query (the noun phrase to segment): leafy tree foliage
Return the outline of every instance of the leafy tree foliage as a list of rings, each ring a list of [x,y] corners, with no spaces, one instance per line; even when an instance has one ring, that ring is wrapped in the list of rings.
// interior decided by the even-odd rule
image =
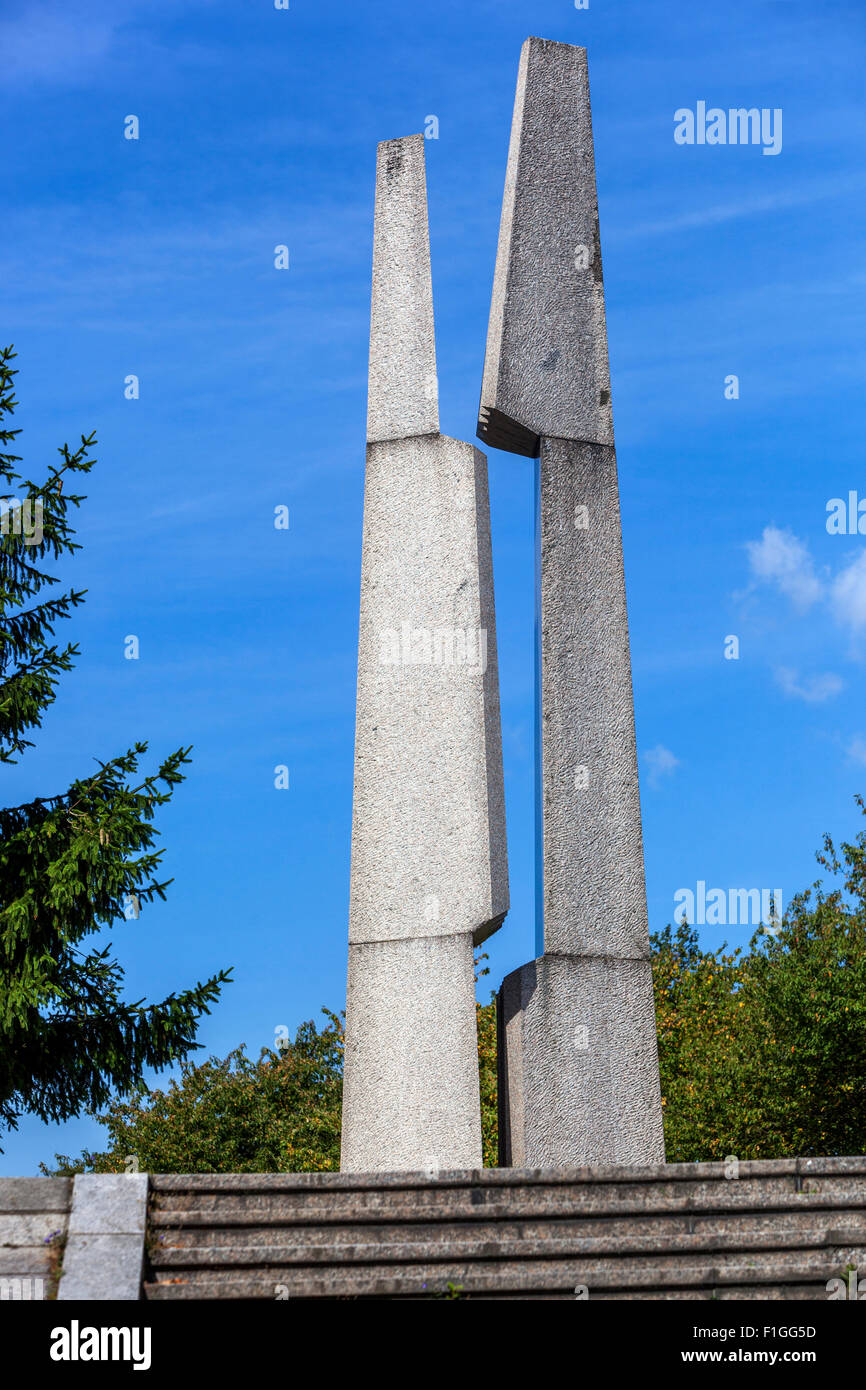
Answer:
[[[194,1050],[197,1021],[218,996],[228,971],[153,1005],[122,1000],[123,972],[110,949],[81,949],[84,939],[164,894],[168,885],[156,876],[163,852],[154,850],[153,816],[182,780],[189,749],[180,749],[164,760],[155,773],[135,780],[147,744],[140,743],[58,794],[0,810],[0,1127],[14,1128],[19,1115],[28,1110],[45,1120],[60,1121],[106,1104],[115,1091],[126,1092],[140,1080],[146,1067],[161,1068]],[[83,602],[85,592],[73,589],[49,598],[58,579],[42,566],[78,551],[70,516],[84,498],[64,487],[92,469],[94,436],[84,437],[75,452],[65,445],[41,482],[24,479],[14,468],[21,458],[9,451],[20,431],[7,427],[15,407],[13,350],[0,348],[0,492],[4,492],[0,538],[0,763],[13,763],[33,743],[26,737],[54,700],[59,675],[71,669],[78,647],[53,642],[55,625]]]
[[[866,1152],[866,834],[836,852],[828,837],[819,860],[841,883],[827,891],[819,883],[793,900],[782,922],[755,934],[747,951],[702,951],[696,930],[684,923],[652,936],[652,956],[667,1153],[669,1162]],[[181,1080],[165,1091],[144,1092],[129,1104],[116,1103],[99,1120],[109,1131],[110,1147],[105,1153],[85,1153],[76,1161],[58,1155],[59,1171],[122,1171],[134,1154],[143,1170],[161,1172],[337,1170],[339,1163],[343,1033],[340,1018],[325,1011],[328,1023],[320,1030],[306,1022],[283,1054],[264,1051],[256,1064],[239,1049],[224,1060],[184,1066]],[[484,1164],[497,1165],[495,1002],[476,1006]]]
[[[653,963],[668,1162],[707,1159],[859,1154],[866,1149],[866,835],[862,830],[853,843],[843,843],[838,854],[828,835],[817,858],[836,883],[828,889],[819,881],[792,900],[781,923],[755,933],[748,952],[701,952],[695,930],[683,924],[653,937]]]
[[[491,1001],[485,1005],[476,1003],[483,1165],[494,1168],[498,1163],[497,1057],[497,1033],[495,993],[491,993]],[[488,959],[487,953],[483,953],[476,960],[476,980],[489,974],[489,967],[481,968],[481,961]]]
[[[341,1018],[325,1009],[326,1023],[320,1030],[312,1020],[301,1025],[293,1041],[276,1052],[264,1048],[255,1063],[241,1046],[221,1061],[213,1056],[200,1064],[184,1063],[180,1080],[171,1082],[167,1091],[142,1089],[127,1102],[115,1101],[97,1121],[107,1129],[109,1146],[105,1152],[85,1152],[76,1160],[56,1154],[56,1173],[129,1171],[135,1163],[141,1171],[183,1173],[337,1171],[340,1161],[343,1031]]]

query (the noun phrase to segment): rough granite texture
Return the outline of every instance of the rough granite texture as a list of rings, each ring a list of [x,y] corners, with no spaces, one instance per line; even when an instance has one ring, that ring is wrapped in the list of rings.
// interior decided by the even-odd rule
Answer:
[[[376,185],[368,407],[368,442],[439,432],[439,426],[432,289],[426,191],[424,135],[419,134],[378,145]]]
[[[69,1236],[81,1234],[121,1234],[143,1233],[145,1228],[147,1185],[147,1174],[79,1174],[74,1181],[72,1209],[69,1224]]]
[[[40,1301],[50,1297],[59,1241],[66,1235],[72,1188],[70,1178],[0,1178],[0,1301]]]
[[[650,961],[545,955],[506,976],[500,992],[498,1018],[500,1034],[500,1164],[520,1168],[606,1164],[664,1163],[661,1097],[658,1076],[653,992]]]
[[[455,935],[349,945],[341,1168],[343,1172],[414,1171],[481,1167],[482,1157],[472,938],[467,932]]]
[[[92,1301],[138,1300],[141,1296],[148,1186],[147,1173],[130,1174],[85,1174],[74,1177],[72,1203],[62,1273],[57,1295],[59,1301],[87,1300]]]
[[[543,956],[508,977],[500,994],[500,1095],[505,1162],[522,1165],[663,1161],[662,1116],[651,980],[630,659],[586,50],[530,37],[521,53],[491,309],[478,433],[494,446],[539,458],[538,520],[540,841]],[[591,1044],[578,1048],[572,1035],[588,1027]]]
[[[508,908],[504,799],[486,458],[474,446],[440,436],[422,136],[380,145],[377,178],[358,670],[343,1118],[342,1168],[351,1172],[481,1166],[481,1142],[472,949],[500,925]]]
[[[479,415],[479,436],[492,446],[535,456],[541,435],[613,444],[613,428],[586,49],[533,37],[525,41],[521,54],[506,176]]]
[[[540,466],[541,682],[545,953],[649,957],[649,948],[637,762],[616,461],[613,448],[564,440],[542,440]]]
[[[58,1301],[137,1301],[141,1298],[144,1240],[143,1235],[119,1234],[92,1234],[70,1238],[63,1259],[63,1272],[57,1296]]]
[[[508,907],[505,818],[486,460],[472,445],[437,435],[368,446],[366,471],[359,641],[349,940],[354,942],[469,932],[478,944],[500,924]]]

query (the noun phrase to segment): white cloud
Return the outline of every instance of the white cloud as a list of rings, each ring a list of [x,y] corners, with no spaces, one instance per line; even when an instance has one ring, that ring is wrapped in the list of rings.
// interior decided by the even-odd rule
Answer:
[[[680,760],[668,749],[659,744],[644,753],[644,759],[650,768],[649,781],[651,785],[657,785],[661,777],[672,774],[680,764]]]
[[[862,765],[866,765],[866,740],[860,735],[856,735],[851,740],[847,748],[847,754],[849,759]]]
[[[827,673],[800,679],[797,671],[787,667],[778,667],[775,673],[777,682],[786,694],[810,703],[820,703],[840,693],[844,686],[842,678],[832,673]]]
[[[821,582],[815,573],[812,558],[805,544],[791,532],[772,526],[766,526],[759,541],[746,543],[753,576],[761,581],[774,584],[801,609],[807,609],[821,597],[823,590]]]
[[[624,204],[616,209],[622,218],[608,233],[608,240],[624,241],[696,228],[718,225],[741,218],[753,218],[765,213],[771,214],[815,202],[824,202],[828,199],[863,189],[863,179],[860,174],[843,181],[822,180],[754,198],[713,205],[684,212],[678,215],[640,223],[628,220],[629,207]]]
[[[832,585],[831,597],[835,617],[842,624],[850,627],[856,631],[866,627],[866,552],[863,552],[837,575]]]

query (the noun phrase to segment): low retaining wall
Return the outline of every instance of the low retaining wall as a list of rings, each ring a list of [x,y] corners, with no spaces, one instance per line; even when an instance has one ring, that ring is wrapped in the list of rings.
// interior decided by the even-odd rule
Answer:
[[[42,1300],[55,1296],[59,1270],[67,1235],[73,1183],[71,1178],[0,1178],[0,1300]]]
[[[0,1297],[92,1301],[242,1299],[504,1299],[823,1300],[850,1296],[851,1279],[866,1278],[866,1157],[534,1171],[502,1169],[434,1174],[90,1175],[68,1178],[0,1179]]]

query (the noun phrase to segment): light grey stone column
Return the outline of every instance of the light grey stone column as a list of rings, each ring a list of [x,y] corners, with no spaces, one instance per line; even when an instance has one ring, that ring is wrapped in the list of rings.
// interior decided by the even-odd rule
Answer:
[[[507,166],[480,405],[479,436],[495,447],[530,456],[537,455],[541,435],[614,445],[586,49],[530,37],[522,47]]]
[[[500,1162],[529,1167],[665,1161],[649,945],[617,471],[615,458],[586,50],[532,37],[522,49],[507,171],[479,419],[479,436],[501,448],[539,458],[538,508],[540,744],[543,954],[505,979],[500,995]]]
[[[148,1187],[147,1173],[135,1174],[94,1174],[76,1175],[73,1184],[72,1205],[57,1297],[58,1301],[132,1301],[141,1299]]]
[[[481,1167],[482,1162],[472,948],[500,926],[508,907],[503,779],[486,457],[472,445],[440,436],[422,135],[380,144],[378,150],[358,671],[347,1004],[341,1168],[345,1171],[387,1171]]]

